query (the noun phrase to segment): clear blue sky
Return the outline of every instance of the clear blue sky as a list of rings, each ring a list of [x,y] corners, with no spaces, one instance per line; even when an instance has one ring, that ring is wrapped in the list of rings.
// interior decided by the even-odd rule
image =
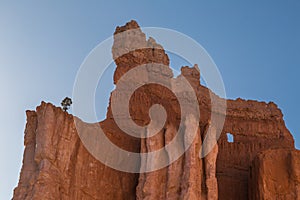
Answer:
[[[205,48],[218,66],[223,78],[228,98],[237,98],[254,99],[266,101],[273,101],[282,109],[287,126],[295,138],[297,147],[300,147],[299,87],[300,59],[300,4],[298,0],[278,1],[191,1],[125,1],[95,1],[76,3],[70,1],[62,3],[55,2],[47,3],[40,1],[22,1],[14,3],[10,1],[1,1],[0,6],[0,89],[1,93],[0,108],[0,132],[1,136],[0,145],[0,199],[10,199],[18,180],[23,151],[23,135],[25,124],[25,110],[34,109],[42,100],[52,102],[58,106],[64,96],[71,96],[75,76],[80,65],[89,52],[100,42],[110,36],[117,25],[122,25],[131,19],[136,19],[141,26],[162,27],[173,29],[183,33],[193,38]],[[107,93],[104,98],[99,100],[100,118],[106,110]],[[108,93],[112,87],[110,77],[113,67],[107,74],[109,84],[102,90]]]

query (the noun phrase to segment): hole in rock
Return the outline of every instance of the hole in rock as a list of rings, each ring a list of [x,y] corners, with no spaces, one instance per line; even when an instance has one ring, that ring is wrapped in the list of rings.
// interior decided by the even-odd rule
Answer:
[[[230,133],[225,134],[227,135],[227,140],[229,143],[233,143],[234,141],[234,136]]]

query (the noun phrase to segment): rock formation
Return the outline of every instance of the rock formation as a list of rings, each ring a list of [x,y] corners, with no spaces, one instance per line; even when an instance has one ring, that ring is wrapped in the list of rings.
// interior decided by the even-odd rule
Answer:
[[[187,79],[194,90],[201,115],[198,122],[193,114],[182,117],[178,98],[169,89],[157,84],[149,84],[138,88],[130,97],[129,112],[133,121],[140,126],[144,126],[150,123],[149,110],[153,104],[160,104],[165,108],[167,119],[160,131],[152,137],[138,138],[128,135],[119,126],[118,121],[123,120],[126,129],[127,119],[122,113],[113,114],[112,104],[125,97],[116,90],[111,93],[118,99],[111,98],[106,119],[100,123],[88,124],[56,107],[49,103],[43,103],[34,111],[27,111],[27,121],[24,142],[25,148],[19,184],[14,191],[13,200],[50,199],[154,199],[219,199],[223,200],[236,199],[300,199],[300,173],[297,167],[300,163],[300,152],[294,149],[294,140],[285,125],[281,111],[274,103],[267,103],[241,99],[233,100],[226,100],[227,109],[224,127],[214,126],[210,129],[206,128],[211,124],[211,95],[220,100],[222,100],[200,84],[200,73],[197,66],[191,67],[182,67],[180,76],[174,78],[169,63],[169,59],[163,48],[152,38],[147,39],[135,21],[131,21],[124,26],[116,28],[112,50],[113,57],[117,66],[114,76],[114,83],[117,84],[126,73],[138,66],[145,65],[145,73],[136,75],[138,81],[153,79],[164,79],[167,86],[184,94],[182,100],[187,108],[187,112],[195,109],[190,101],[191,95],[176,85],[176,81],[183,77]],[[174,152],[166,150],[160,158],[146,157],[132,164],[142,173],[131,173],[119,171],[111,168],[96,159],[88,150],[80,139],[77,122],[85,135],[92,134],[99,125],[110,140],[119,147],[130,152],[147,153],[158,150],[174,140],[178,151],[183,150],[190,144],[184,154],[171,164],[155,171],[145,172],[145,168],[158,162],[165,162],[172,158]],[[221,136],[208,155],[201,159],[199,155],[203,140],[208,135],[213,135],[217,130],[221,130]],[[150,127],[137,134],[146,135],[154,131],[155,127]],[[232,134],[234,139],[233,143],[227,140],[227,133]],[[152,122],[159,124],[161,115],[157,115]],[[218,139],[213,137],[208,142],[213,144]],[[192,130],[197,130],[195,137],[191,137]],[[127,105],[117,104],[118,108],[122,109]],[[181,137],[175,138],[177,131],[181,133]],[[120,162],[126,162],[126,158],[120,158]],[[183,121],[183,127],[178,125]],[[111,154],[108,149],[107,155]],[[220,115],[225,113],[216,113]]]
[[[254,160],[250,168],[249,179],[249,199],[300,199],[300,188],[299,184],[300,168],[300,152],[296,150],[270,149],[259,153]]]

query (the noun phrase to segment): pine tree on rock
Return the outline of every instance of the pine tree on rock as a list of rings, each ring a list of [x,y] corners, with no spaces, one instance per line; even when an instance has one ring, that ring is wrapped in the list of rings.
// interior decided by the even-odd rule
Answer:
[[[70,107],[72,103],[72,102],[71,98],[67,97],[61,102],[62,109],[66,112]]]

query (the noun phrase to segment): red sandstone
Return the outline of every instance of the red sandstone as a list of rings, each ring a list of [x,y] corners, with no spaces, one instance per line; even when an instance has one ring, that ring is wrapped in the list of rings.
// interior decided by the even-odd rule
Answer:
[[[52,199],[62,199],[66,200],[81,199],[216,199],[224,200],[237,199],[300,199],[300,152],[294,148],[294,141],[283,120],[283,116],[279,108],[273,103],[267,103],[241,99],[233,100],[227,100],[227,110],[225,123],[217,144],[205,158],[201,159],[198,156],[203,139],[207,132],[207,126],[210,122],[211,107],[209,89],[200,84],[200,74],[196,67],[183,67],[181,71],[182,76],[186,77],[196,92],[201,115],[197,134],[188,150],[177,161],[162,169],[147,173],[126,173],[112,169],[94,158],[86,149],[79,137],[73,119],[79,119],[44,101],[35,111],[27,111],[27,121],[24,142],[25,148],[19,184],[14,191],[13,200]],[[137,124],[142,125],[149,123],[148,111],[151,106],[156,103],[163,105],[166,109],[168,116],[164,129],[151,138],[139,139],[129,136],[117,127],[115,119],[122,116],[113,116],[111,110],[111,101],[107,115],[107,119],[99,123],[106,135],[114,143],[120,147],[129,151],[146,153],[160,148],[171,141],[179,126],[180,110],[176,97],[167,89],[158,85],[146,85],[135,91],[130,101],[130,113],[133,119]],[[170,80],[175,79],[169,66],[169,59],[162,47],[151,38],[147,40],[135,21],[131,21],[124,26],[116,28],[114,45],[112,51],[117,66],[114,76],[115,84],[127,72],[138,65],[147,64],[156,63],[162,64],[160,75],[168,77]],[[134,30],[136,34],[120,39],[116,34],[128,30]],[[124,49],[144,47],[121,56]],[[227,142],[227,133],[231,133],[234,138],[233,142]],[[86,124],[82,122],[83,126],[90,128],[98,124]],[[190,119],[186,118],[186,131],[188,131]],[[184,143],[179,142],[179,147],[184,148]],[[172,152],[166,152],[166,158]],[[136,165],[142,167],[141,162]]]

